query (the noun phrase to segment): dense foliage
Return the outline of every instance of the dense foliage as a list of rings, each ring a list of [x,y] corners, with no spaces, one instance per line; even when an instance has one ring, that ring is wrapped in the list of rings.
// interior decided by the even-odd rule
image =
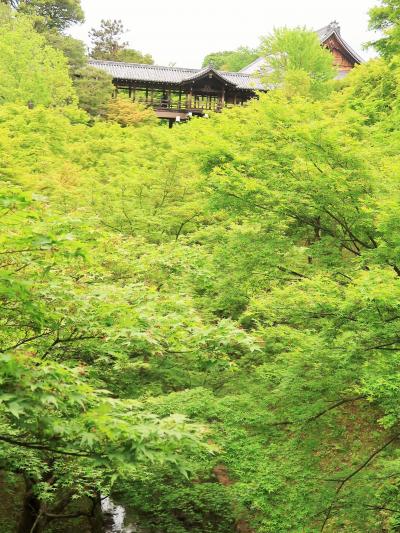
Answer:
[[[226,51],[211,53],[205,56],[202,66],[206,67],[210,65],[216,69],[224,71],[237,72],[251,63],[260,56],[260,52],[258,50],[247,47],[240,47],[236,50],[232,51]]]
[[[150,124],[156,124],[158,120],[156,115],[152,109],[146,107],[142,104],[134,102],[125,95],[121,95],[109,101],[106,116],[109,121],[118,123],[123,127]]]
[[[370,10],[370,29],[375,30],[380,30],[384,35],[371,43],[386,59],[388,59],[399,54],[400,50],[400,4],[399,0],[383,0],[380,6],[375,7]]]
[[[276,28],[274,32],[262,39],[260,48],[262,55],[266,60],[263,72],[264,77],[271,86],[284,86],[288,96],[295,94],[304,96],[321,97],[326,97],[330,87],[326,82],[335,78],[335,70],[332,63],[332,56],[329,50],[321,46],[320,40],[315,32],[302,28],[289,29],[285,28]]]
[[[47,106],[54,105],[60,106],[73,103],[76,97],[72,87],[72,83],[66,68],[67,61],[63,54],[48,45],[45,38],[36,32],[31,21],[25,17],[16,17],[7,10],[0,7],[1,32],[0,37],[0,103],[17,102],[25,105],[31,101],[33,105],[40,104]]]
[[[10,6],[19,12],[30,15],[40,29],[44,28],[49,29],[64,30],[75,23],[83,22],[84,18],[80,0],[1,0],[2,3]]]
[[[92,119],[78,106],[70,78],[71,66],[25,15],[3,12],[0,39],[1,104],[0,109],[0,301],[0,489],[9,508],[0,507],[1,532],[101,531],[100,497],[110,494],[128,506],[148,533],[319,532],[393,532],[399,530],[400,354],[399,96],[400,59],[396,54],[360,65],[336,90],[331,79],[331,68],[303,30],[276,32],[284,58],[277,67],[283,84],[251,103],[171,129],[158,125],[150,115],[136,128],[138,114],[147,112],[120,98],[102,111],[110,120]],[[21,55],[37,64],[37,76],[28,80],[25,61],[17,62],[9,49],[9,40],[18,41]],[[291,62],[299,39],[306,39],[310,69]]]

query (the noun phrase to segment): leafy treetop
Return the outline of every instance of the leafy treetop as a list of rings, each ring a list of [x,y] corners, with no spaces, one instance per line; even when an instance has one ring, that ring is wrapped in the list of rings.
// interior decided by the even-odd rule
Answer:
[[[288,88],[289,92],[317,97],[325,95],[328,87],[327,83],[335,77],[331,52],[321,47],[318,37],[314,32],[299,27],[294,29],[280,28],[275,29],[273,33],[261,39],[261,54],[266,58],[266,66],[263,73],[267,81],[273,85],[284,85]]]
[[[44,36],[37,33],[34,28],[32,21],[27,17],[10,13],[7,9],[0,9],[1,26],[0,41],[0,103],[17,102],[25,105],[31,101],[34,105],[41,104],[47,106],[72,104],[77,100],[68,71],[67,60],[63,54],[49,45]]]
[[[70,26],[76,23],[80,23],[84,21],[84,14],[82,9],[80,0],[0,0],[4,3],[23,13],[41,18],[45,23],[46,29],[55,29],[62,31],[66,29]]]
[[[154,61],[150,54],[143,54],[136,50],[128,48],[128,42],[122,40],[123,36],[126,32],[121,20],[102,19],[100,29],[92,28],[89,34],[92,44],[92,48],[90,54],[92,58],[97,59],[131,62],[153,64]]]
[[[387,59],[391,58],[400,52],[400,0],[382,0],[381,5],[373,8],[369,11],[370,18],[369,25],[370,29],[382,32],[383,36],[375,41],[371,41],[369,45],[373,46],[381,55]]]
[[[260,54],[256,49],[252,49],[248,47],[240,47],[236,50],[211,53],[204,58],[202,66],[205,67],[209,65],[219,70],[235,72],[239,71],[254,61]]]

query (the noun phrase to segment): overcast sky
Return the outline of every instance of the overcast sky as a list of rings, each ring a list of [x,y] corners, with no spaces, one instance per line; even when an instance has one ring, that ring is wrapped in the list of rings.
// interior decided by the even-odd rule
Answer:
[[[371,57],[371,52],[362,51],[362,44],[372,36],[367,30],[368,22],[368,8],[378,4],[380,0],[203,0],[81,0],[86,16],[86,24],[71,29],[71,34],[88,42],[87,33],[91,27],[98,27],[102,18],[121,19],[129,31],[126,36],[132,48],[151,54],[158,65],[168,65],[173,62],[182,67],[200,67],[204,56],[210,52],[234,49],[241,45],[254,47],[258,44],[260,36],[268,34],[275,27],[304,25],[313,29],[318,29],[335,20],[339,22],[342,28],[342,35],[349,44],[364,57]]]

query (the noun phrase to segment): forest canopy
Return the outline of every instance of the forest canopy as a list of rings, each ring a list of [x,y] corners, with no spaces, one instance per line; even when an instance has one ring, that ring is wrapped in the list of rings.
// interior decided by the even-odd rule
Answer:
[[[371,12],[371,26],[385,29],[386,44],[375,41],[382,56],[358,66],[343,82],[335,83],[326,51],[304,29],[280,29],[264,41],[264,56],[277,59],[275,88],[244,105],[167,129],[147,110],[124,98],[110,100],[110,79],[95,79],[73,42],[66,46],[56,12],[48,10],[52,36],[21,3],[0,7],[0,301],[0,529],[2,533],[101,532],[103,527],[102,501],[109,496],[127,508],[145,533],[396,532],[400,522],[399,397],[400,245],[399,24],[395,2],[385,1]],[[298,42],[309,52],[297,61]]]

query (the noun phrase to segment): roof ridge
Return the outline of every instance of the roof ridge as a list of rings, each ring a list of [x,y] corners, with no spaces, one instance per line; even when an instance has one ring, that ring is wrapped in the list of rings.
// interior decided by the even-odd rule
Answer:
[[[226,74],[237,76],[251,76],[251,74],[246,73],[239,71],[215,71],[223,75]]]
[[[89,58],[89,63],[92,62],[110,64],[118,65],[131,66],[143,67],[153,69],[171,69],[185,71],[197,72],[202,69],[197,69],[186,67],[179,67],[173,66],[159,65],[142,63],[126,62],[124,61],[106,60]]]

